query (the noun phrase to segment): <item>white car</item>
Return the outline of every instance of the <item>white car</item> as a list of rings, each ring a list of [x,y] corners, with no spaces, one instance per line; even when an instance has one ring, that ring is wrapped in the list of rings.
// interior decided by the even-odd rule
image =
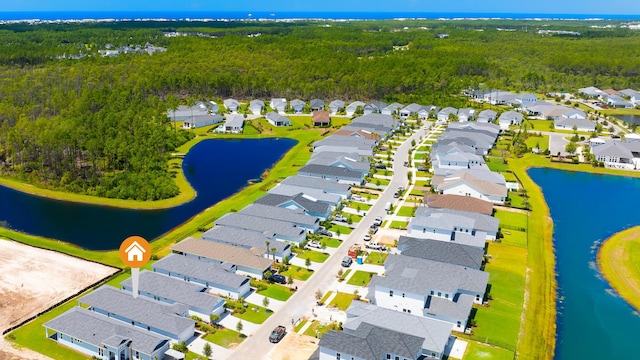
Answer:
[[[376,217],[374,221],[374,224],[377,226],[381,226],[383,222],[381,217]]]
[[[372,237],[371,236],[370,234],[365,234],[364,237],[364,241],[370,241]]]

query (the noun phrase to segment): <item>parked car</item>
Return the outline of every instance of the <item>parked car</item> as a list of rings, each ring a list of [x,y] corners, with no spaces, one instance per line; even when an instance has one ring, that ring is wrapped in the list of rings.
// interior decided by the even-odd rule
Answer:
[[[378,226],[376,224],[372,224],[369,230],[370,234],[373,234],[377,233],[378,229]]]
[[[377,169],[381,169],[382,170],[387,169],[387,166],[381,163],[379,163],[375,165],[376,170]]]
[[[322,228],[318,230],[317,234],[322,235],[329,237],[333,237],[333,234],[329,231],[323,228]]]
[[[287,283],[286,278],[285,276],[278,274],[272,274],[268,279],[269,282],[274,283],[285,284]]]
[[[366,200],[359,195],[354,195],[356,194],[352,195],[351,200],[356,201],[363,201]]]
[[[342,261],[342,264],[340,264],[344,267],[350,267],[351,263],[352,265],[353,259],[351,257],[347,256],[345,256]]]
[[[376,242],[370,242],[365,245],[366,248],[374,250],[386,251],[386,246],[384,245],[382,245]]]
[[[335,221],[345,222],[349,220],[344,216],[341,214],[337,214],[339,215],[335,215],[334,218]]]
[[[399,198],[400,195],[399,195],[397,191],[396,193],[394,193],[393,197],[395,198]]]
[[[365,242],[371,240],[372,236],[371,238],[371,234],[365,234],[363,239],[364,239]]]
[[[286,328],[284,326],[278,325],[272,332],[269,337],[269,341],[272,343],[277,343],[285,336],[286,332]]]
[[[322,246],[320,242],[316,240],[312,240],[314,241],[308,241],[306,246],[312,248],[321,249]]]
[[[381,226],[383,221],[381,217],[376,217],[374,221],[374,225],[379,226]]]

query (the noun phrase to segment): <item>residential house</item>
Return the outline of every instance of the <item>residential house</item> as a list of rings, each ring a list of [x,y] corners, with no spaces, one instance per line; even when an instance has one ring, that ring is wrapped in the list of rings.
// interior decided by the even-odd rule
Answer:
[[[463,109],[459,109],[457,114],[459,122],[463,122],[472,121],[476,112],[476,110],[471,108],[461,108]]]
[[[479,304],[483,303],[489,277],[489,273],[475,269],[447,263],[401,255],[389,255],[384,265],[385,271],[385,276],[374,275],[370,282],[367,297],[374,305],[387,309],[425,317],[450,323],[453,330],[461,332],[465,330],[474,303]]]
[[[325,203],[330,206],[332,210],[343,200],[342,196],[334,193],[330,193],[325,190],[303,186],[288,185],[280,183],[268,190],[268,194],[274,194],[288,196],[296,196],[302,193],[307,198],[315,202]]]
[[[418,111],[421,110],[422,106],[418,104],[414,103],[413,103],[406,106],[399,111],[399,114],[401,118],[405,119],[411,116],[417,115]]]
[[[287,257],[291,257],[291,245],[285,242],[279,241],[270,233],[264,233],[227,226],[216,225],[202,234],[202,239],[256,251],[259,249],[263,251],[263,257],[282,260]]]
[[[265,117],[266,119],[271,125],[279,127],[282,126],[291,126],[291,120],[288,118],[283,116],[278,113],[274,112],[268,112]]]
[[[497,115],[496,111],[486,109],[488,110],[481,111],[478,115],[477,120],[478,123],[491,123],[496,119]]]
[[[330,114],[328,111],[322,110],[313,110],[312,115],[312,120],[313,126],[323,127],[327,127],[331,125]]]
[[[376,104],[371,102],[367,103],[363,106],[363,114],[366,115],[374,113],[379,113],[380,111],[380,110]]]
[[[427,193],[422,201],[424,205],[431,208],[444,209],[449,209],[479,213],[487,215],[493,215],[493,203],[479,199],[465,196],[448,194],[446,195]]]
[[[317,99],[312,99],[310,102],[310,107],[311,111],[317,111],[324,110],[324,100],[319,99],[315,98]]]
[[[44,324],[46,337],[60,344],[93,358],[102,360],[123,359],[139,359],[146,360],[163,359],[171,344],[169,338],[147,330],[76,306]]]
[[[442,182],[437,184],[431,183],[440,194],[450,194],[468,196],[492,202],[493,203],[501,204],[506,200],[507,194],[507,189],[506,184],[501,184],[481,178],[478,173],[463,170],[454,175],[444,178]],[[482,172],[493,174],[489,171],[484,171]]]
[[[340,195],[341,199],[348,199],[351,195],[351,185],[340,183],[334,180],[328,180],[315,177],[311,177],[296,175],[294,176],[290,176],[280,182],[281,184],[318,189],[327,193]]]
[[[498,136],[488,131],[463,129],[447,128],[441,135],[438,140],[438,146],[443,146],[451,143],[455,143],[467,145],[475,149],[475,153],[479,155],[487,155],[490,149],[492,149]]]
[[[250,100],[249,108],[254,115],[260,115],[264,109],[265,108],[265,104],[262,100],[256,99],[251,101]]]
[[[226,120],[224,124],[216,129],[218,132],[231,133],[237,134],[242,133],[244,124],[244,117],[239,114],[231,114],[226,116]]]
[[[347,136],[356,137],[364,139],[373,140],[377,142],[381,139],[381,136],[368,130],[364,129],[343,128],[338,130],[331,135],[336,136]]]
[[[296,227],[304,229],[307,233],[314,233],[318,231],[320,226],[320,221],[318,217],[313,216],[306,214],[303,210],[298,210],[282,208],[275,208],[265,205],[253,203],[240,210],[238,213],[261,217],[268,219],[284,221],[292,223]]]
[[[390,115],[394,115],[398,114],[400,109],[404,107],[402,104],[398,103],[392,103],[380,110],[381,114]]]
[[[362,110],[365,105],[365,103],[360,101],[355,101],[346,106],[346,115],[350,117],[355,115],[358,109]]]
[[[306,103],[303,101],[299,99],[295,99],[290,101],[290,107],[293,111],[295,113],[302,113],[304,110]]]
[[[501,129],[507,129],[512,125],[521,125],[521,124],[523,120],[523,116],[521,113],[514,111],[506,111],[500,115],[498,122]]]
[[[458,110],[454,108],[450,107],[447,107],[440,110],[437,115],[437,121],[441,123],[445,123],[449,121],[450,118],[457,115]]]
[[[352,171],[361,172],[365,178],[370,171],[371,165],[368,157],[363,157],[356,154],[349,154],[333,152],[326,152],[314,153],[311,158],[307,163],[307,165],[317,164],[318,165],[324,165],[345,168]]]
[[[284,98],[272,98],[270,102],[270,107],[275,111],[281,114],[282,114],[286,111],[287,107],[287,100]]]
[[[640,92],[637,91],[632,89],[625,89],[620,91],[620,95],[627,97],[632,104],[637,105],[635,106],[640,105]]]
[[[399,121],[395,119],[390,115],[378,114],[369,114],[354,118],[351,123],[351,125],[362,128],[367,125],[371,125],[384,128],[385,130],[380,132],[376,131],[370,131],[380,135],[387,134],[395,129],[399,126]],[[343,127],[344,130],[347,127]]]
[[[292,196],[273,194],[269,193],[258,199],[253,203],[289,209],[296,209],[304,211],[309,215],[317,217],[323,221],[329,218],[331,211],[331,206],[308,196],[301,192],[295,195],[290,195]]]
[[[604,96],[606,103],[610,106],[616,108],[632,108],[635,106],[632,102],[624,100],[621,96],[617,95],[607,95],[605,96]]]
[[[455,241],[456,233],[474,234],[481,231],[487,237],[482,240],[496,240],[499,229],[499,219],[492,216],[475,212],[464,211],[444,208],[418,207],[408,229],[408,234],[413,233],[420,233],[417,237],[448,241]],[[443,223],[435,224],[432,222],[441,217],[443,218]],[[445,233],[440,231],[446,229]],[[431,231],[431,235],[426,234]],[[483,243],[480,247],[484,247]]]
[[[330,135],[322,140],[316,141],[313,145],[313,153],[317,152],[328,151],[358,154],[359,157],[364,156],[369,157],[373,155],[373,149],[378,141],[358,137],[346,136]]]
[[[238,110],[240,105],[238,101],[230,98],[223,101],[225,108],[233,114],[236,114]]]
[[[175,109],[168,109],[167,114],[171,121],[184,121],[191,120],[196,117],[206,116],[217,113],[219,109],[218,105],[213,101],[209,101],[207,102],[197,102],[192,106],[185,106],[183,105],[179,106]]]
[[[229,263],[221,264],[217,261],[212,261],[206,258],[199,259],[199,256],[189,255],[185,256],[176,253],[172,253],[164,257],[152,264],[152,271],[163,276],[167,276],[201,286],[206,287],[208,293],[216,294],[233,299],[237,299],[248,296],[251,290],[250,285],[250,279],[246,276],[235,273],[237,266]],[[196,243],[209,244],[206,240],[197,239]],[[265,264],[270,260],[264,259]]]
[[[588,98],[597,98],[605,94],[603,91],[595,87],[592,86],[584,88],[580,88],[578,91],[579,94],[584,96]]]
[[[524,93],[520,94],[517,94],[515,98],[516,102],[520,104],[522,106],[538,101],[538,99],[536,95],[532,93]]]
[[[175,342],[187,341],[193,336],[195,329],[195,321],[188,317],[188,306],[177,303],[170,305],[140,296],[135,298],[129,293],[107,285],[103,285],[94,291],[78,299],[78,305],[101,315],[112,318],[162,336],[166,336]]]
[[[434,168],[459,169],[468,169],[476,165],[485,164],[484,157],[480,155],[475,154],[475,149],[468,145],[453,143],[438,146],[433,149],[431,153],[431,160]]]
[[[410,221],[407,228],[407,235],[416,238],[429,239],[446,242],[453,242],[484,249],[487,235],[486,233],[473,229],[474,223],[473,219],[465,216],[450,215],[442,212],[438,212],[414,217]]]
[[[216,124],[221,122],[225,119],[221,115],[217,114],[208,114],[202,115],[195,116],[189,119],[184,121],[183,125],[181,127],[185,129],[194,129]]]
[[[590,120],[582,118],[561,118],[554,121],[554,128],[556,129],[569,130],[573,130],[585,132],[595,132],[595,123]]]
[[[447,125],[447,130],[451,131],[454,130],[465,130],[478,132],[486,134],[491,136],[495,138],[499,135],[500,131],[500,126],[490,123],[484,123],[475,121],[477,122],[452,122]]]
[[[356,185],[361,185],[364,181],[365,176],[362,172],[350,170],[344,167],[339,167],[327,165],[312,164],[308,164],[298,170],[298,175],[314,177],[325,179],[334,180],[345,184]]]
[[[619,141],[613,140],[597,146],[592,147],[591,151],[597,161],[604,163],[605,167],[612,168],[632,170],[638,169],[640,164],[640,141]]]
[[[345,102],[341,100],[335,100],[331,101],[328,107],[328,109],[332,115],[336,115],[336,113],[345,109]]]
[[[192,237],[189,237],[172,246],[172,252],[199,260],[203,260],[208,261],[214,264],[230,264],[235,265],[236,273],[240,275],[245,275],[260,279],[264,278],[264,273],[271,270],[272,260],[265,258],[263,249],[247,249]]]
[[[453,242],[437,241],[439,240],[417,238],[401,235],[397,244],[397,248],[403,256],[413,257],[456,265],[478,270],[482,270],[484,263],[484,256],[487,249]]]
[[[290,242],[298,244],[306,240],[306,233],[305,229],[298,227],[293,222],[269,219],[262,217],[247,215],[239,212],[237,213],[227,213],[214,222],[219,226],[226,226],[258,232],[264,234],[277,240]]]
[[[207,287],[188,282],[147,270],[143,270],[139,275],[139,282],[138,288],[139,296],[147,298],[171,305],[177,303],[188,306],[188,317],[195,316],[206,322],[210,322],[210,315],[221,315],[224,311],[225,300],[220,297],[212,295],[206,292]],[[133,288],[132,277],[121,282],[122,290],[133,293]]]
[[[374,359],[378,360],[391,359],[415,360],[422,359],[442,359],[445,352],[452,346],[454,339],[451,335],[451,325],[441,321],[401,313],[369,304],[354,301],[346,311],[347,319],[343,325],[343,331],[332,330],[324,334],[318,344],[317,357],[320,360],[351,359]]]

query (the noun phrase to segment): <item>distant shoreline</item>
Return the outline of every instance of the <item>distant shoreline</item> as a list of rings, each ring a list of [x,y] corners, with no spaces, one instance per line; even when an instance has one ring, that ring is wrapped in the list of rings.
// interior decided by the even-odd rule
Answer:
[[[483,13],[471,12],[467,13],[433,12],[273,12],[229,11],[222,12],[206,11],[195,12],[191,11],[19,11],[0,12],[0,24],[15,23],[51,23],[84,22],[153,21],[164,21],[168,22],[185,21],[203,22],[226,21],[353,21],[390,20],[440,20],[444,21],[465,20],[472,20],[483,21],[490,20],[549,21],[640,21],[640,15],[620,14],[538,14],[516,13]]]

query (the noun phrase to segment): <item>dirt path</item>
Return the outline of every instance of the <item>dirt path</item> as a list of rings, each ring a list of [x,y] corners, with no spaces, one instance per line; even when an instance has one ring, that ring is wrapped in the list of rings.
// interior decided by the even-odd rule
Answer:
[[[634,268],[629,247],[636,244],[640,244],[640,227],[634,227],[616,234],[604,241],[597,254],[597,262],[599,270],[614,290],[629,303],[638,310],[640,310],[640,275]]]
[[[0,360],[48,360],[52,359],[48,357],[31,350],[27,349],[19,349],[13,348],[9,342],[4,339],[5,338],[0,337]]]

